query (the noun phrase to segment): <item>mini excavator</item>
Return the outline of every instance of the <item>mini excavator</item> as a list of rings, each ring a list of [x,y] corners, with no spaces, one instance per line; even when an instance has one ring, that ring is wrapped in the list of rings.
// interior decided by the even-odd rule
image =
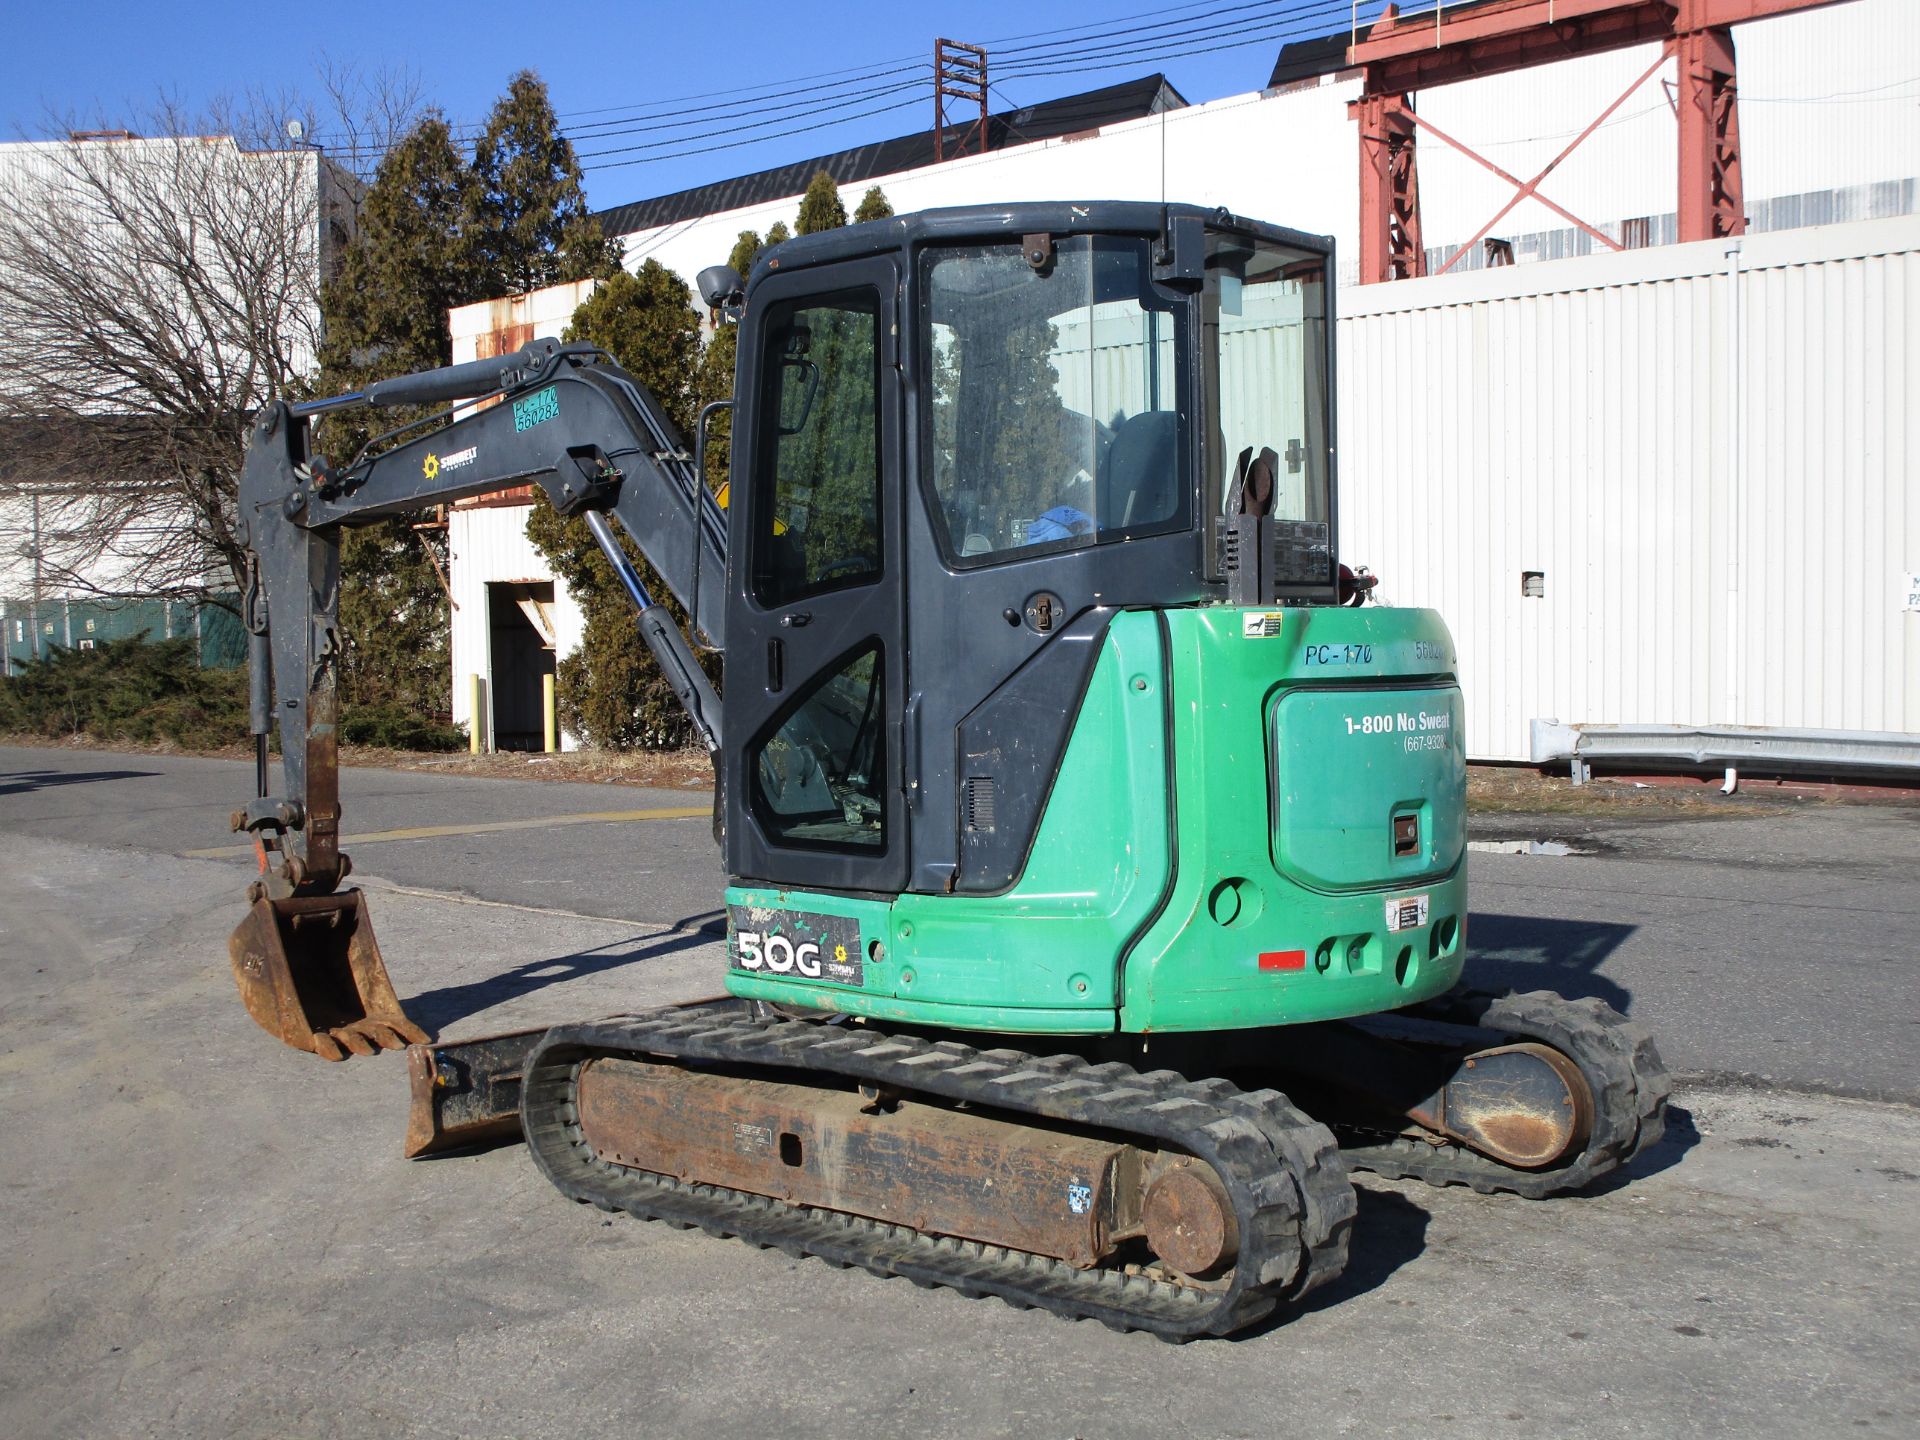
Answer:
[[[1212,210],[1111,201],[936,210],[793,239],[761,256],[747,280],[720,266],[700,276],[702,299],[739,326],[735,398],[703,410],[692,447],[645,388],[598,350],[551,342],[260,414],[241,481],[258,794],[233,820],[256,843],[262,872],[229,949],[244,1003],[267,1031],[330,1059],[408,1045],[415,1098],[409,1153],[519,1132],[544,1175],[573,1200],[1176,1340],[1235,1332],[1340,1273],[1356,1211],[1350,1168],[1536,1198],[1581,1189],[1659,1138],[1670,1085],[1649,1035],[1598,1000],[1462,990],[1468,914],[1463,709],[1451,636],[1437,613],[1368,603],[1368,578],[1338,563],[1331,241]],[[405,1015],[341,850],[336,729],[342,527],[529,483],[586,526],[634,602],[639,629],[712,756],[728,885],[725,996],[534,1032],[438,1044]],[[313,421],[341,408],[454,405],[333,464],[313,448]],[[726,508],[703,482],[710,420],[732,407]],[[687,634],[648,591],[615,522],[686,611]],[[686,636],[725,654],[722,701]],[[278,727],[283,783],[270,786],[268,735]]]

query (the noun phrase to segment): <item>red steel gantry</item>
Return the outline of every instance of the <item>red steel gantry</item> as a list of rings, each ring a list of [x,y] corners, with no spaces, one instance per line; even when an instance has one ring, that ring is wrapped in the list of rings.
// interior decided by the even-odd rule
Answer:
[[[1363,70],[1363,94],[1348,107],[1360,129],[1360,277],[1363,284],[1424,275],[1415,135],[1421,129],[1512,184],[1516,194],[1458,253],[1463,255],[1480,243],[1512,208],[1532,197],[1614,250],[1621,243],[1538,192],[1543,180],[1671,57],[1677,58],[1679,174],[1678,231],[1681,242],[1739,235],[1744,228],[1733,24],[1840,3],[1844,0],[1483,0],[1399,19],[1397,5],[1388,4],[1365,38],[1348,47],[1348,63]],[[1661,56],[1539,173],[1522,181],[1416,115],[1411,94],[1421,89],[1650,42],[1661,41]]]

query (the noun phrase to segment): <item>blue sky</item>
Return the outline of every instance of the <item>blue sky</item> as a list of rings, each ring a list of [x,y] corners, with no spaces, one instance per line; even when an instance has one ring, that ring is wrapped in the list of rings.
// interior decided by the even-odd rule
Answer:
[[[323,58],[371,73],[383,67],[408,67],[457,128],[479,122],[514,70],[529,66],[542,75],[587,167],[589,200],[598,209],[926,127],[931,119],[930,57],[936,34],[989,46],[994,109],[1035,102],[1163,69],[1192,102],[1263,86],[1283,38],[1345,27],[1351,0],[1211,0],[1154,7],[1146,0],[1093,0],[1046,9],[1007,0],[926,7],[905,3],[601,3],[583,6],[342,0],[323,6],[102,0],[83,6],[0,0],[0,134],[13,139],[43,134],[50,114],[105,128],[124,127],[163,92],[194,110],[221,93],[310,91]],[[751,145],[739,125],[757,119],[764,127]]]

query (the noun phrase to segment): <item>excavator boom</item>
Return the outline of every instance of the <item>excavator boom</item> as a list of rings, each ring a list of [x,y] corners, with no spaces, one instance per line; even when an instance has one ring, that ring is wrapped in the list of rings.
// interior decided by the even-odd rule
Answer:
[[[240,513],[251,560],[244,614],[250,637],[251,726],[257,753],[257,795],[231,822],[255,842],[262,874],[251,890],[252,908],[229,942],[236,981],[253,1018],[288,1043],[335,1060],[428,1039],[396,999],[360,894],[338,889],[352,867],[340,847],[338,782],[339,552],[343,528],[516,485],[538,484],[561,515],[581,515],[636,605],[640,632],[711,753],[722,745],[719,701],[680,629],[648,593],[607,517],[618,521],[687,611],[694,631],[714,650],[724,643],[725,522],[679,432],[645,388],[596,349],[544,341],[507,356],[377,382],[363,392],[263,410],[253,431],[240,486]],[[379,453],[336,465],[313,448],[314,419],[351,407],[414,407],[477,400],[480,406],[401,427]],[[277,792],[269,783],[268,735],[278,727],[283,777]]]

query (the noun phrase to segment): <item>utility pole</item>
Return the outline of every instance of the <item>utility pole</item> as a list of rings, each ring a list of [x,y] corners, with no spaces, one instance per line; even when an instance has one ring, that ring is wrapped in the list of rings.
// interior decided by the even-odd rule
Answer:
[[[978,103],[977,153],[985,155],[988,143],[988,87],[987,52],[981,47],[941,38],[936,41],[934,62],[935,142],[937,163],[945,160],[945,132],[948,126],[946,102],[949,98]],[[956,158],[966,152],[966,137],[964,132],[953,149]]]

